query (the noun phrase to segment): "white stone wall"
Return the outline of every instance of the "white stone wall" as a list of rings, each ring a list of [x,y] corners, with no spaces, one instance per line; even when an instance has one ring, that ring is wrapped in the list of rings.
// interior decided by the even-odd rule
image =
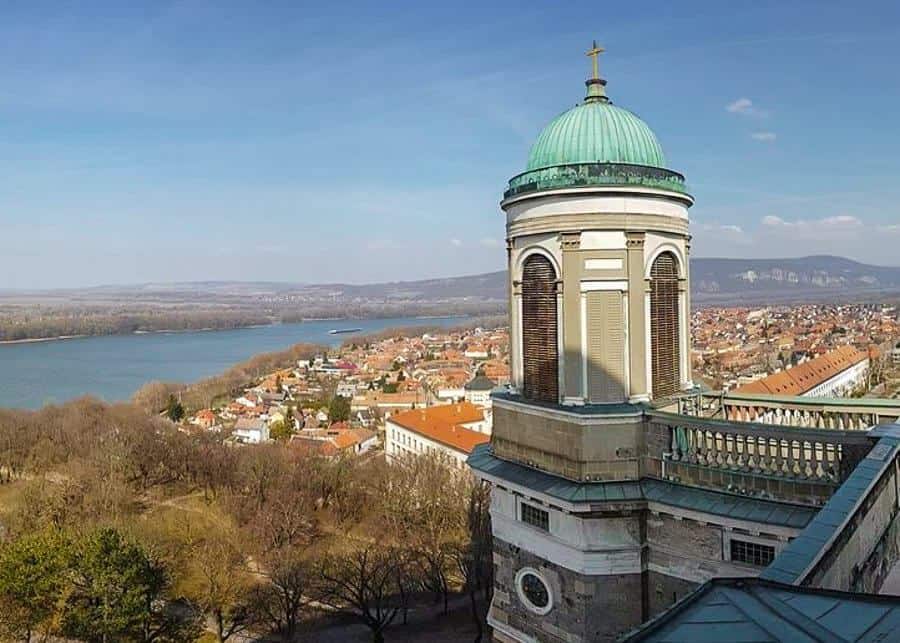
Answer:
[[[803,397],[842,397],[848,395],[859,386],[865,383],[869,367],[869,360],[865,359],[858,363],[830,378],[809,391],[803,393]]]
[[[385,425],[385,453],[388,458],[422,455],[433,452],[443,453],[461,469],[466,468],[466,461],[468,454],[446,446],[388,420]]]
[[[734,538],[774,546],[776,555],[800,530],[698,513],[654,503],[647,521],[646,541],[642,541],[639,511],[627,517],[582,518],[535,498],[530,498],[495,485],[492,486],[491,517],[495,537],[574,572],[590,575],[605,575],[638,573],[649,570],[697,583],[703,582],[714,576],[756,576],[762,569],[730,560],[730,540]],[[549,513],[549,530],[545,531],[520,520],[523,502],[537,507]],[[645,548],[649,551],[642,562],[642,552]]]

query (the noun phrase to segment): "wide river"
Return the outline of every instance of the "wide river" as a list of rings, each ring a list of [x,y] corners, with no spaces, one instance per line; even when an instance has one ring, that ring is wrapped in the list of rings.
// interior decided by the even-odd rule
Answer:
[[[91,395],[110,401],[126,400],[145,383],[152,380],[189,382],[221,373],[232,365],[259,353],[285,349],[294,344],[304,342],[336,346],[353,336],[349,334],[330,335],[329,330],[335,328],[360,328],[362,333],[376,332],[387,328],[409,326],[455,326],[465,323],[464,317],[405,318],[335,321],[314,321],[221,331],[200,331],[93,337],[15,344],[0,344],[0,407],[37,408],[48,403],[58,403],[83,395]]]

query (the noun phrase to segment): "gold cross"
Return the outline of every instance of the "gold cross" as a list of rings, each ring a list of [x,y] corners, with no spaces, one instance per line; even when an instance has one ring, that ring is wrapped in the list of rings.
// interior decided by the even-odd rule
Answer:
[[[595,39],[593,42],[592,49],[585,53],[587,56],[592,57],[593,69],[593,79],[599,79],[598,60],[599,55],[605,52],[605,49],[602,47],[598,47]]]

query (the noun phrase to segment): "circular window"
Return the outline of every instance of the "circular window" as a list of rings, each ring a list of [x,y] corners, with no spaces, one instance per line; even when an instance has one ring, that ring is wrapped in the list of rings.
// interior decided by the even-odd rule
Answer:
[[[526,608],[535,613],[541,615],[547,614],[553,607],[551,590],[545,579],[534,568],[523,568],[516,574],[516,589],[520,600]]]

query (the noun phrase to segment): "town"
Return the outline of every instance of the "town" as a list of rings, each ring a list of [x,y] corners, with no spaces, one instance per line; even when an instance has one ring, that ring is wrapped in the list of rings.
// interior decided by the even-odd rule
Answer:
[[[470,330],[425,333],[419,336],[396,336],[370,341],[351,339],[339,348],[270,373],[214,408],[199,409],[184,420],[183,426],[227,435],[226,440],[235,445],[250,445],[282,440],[299,452],[329,457],[367,454],[377,445],[391,455],[427,453],[443,449],[461,467],[474,446],[488,441],[491,433],[491,390],[509,383],[508,330],[475,328]],[[172,419],[182,419],[180,412]]]
[[[237,446],[283,441],[299,453],[330,457],[384,453],[390,458],[440,451],[461,468],[474,447],[489,441],[491,433],[491,391],[503,389],[509,382],[508,328],[431,331],[418,335],[400,334],[379,339],[351,338],[340,347],[270,373],[211,408],[198,409],[182,420],[183,428],[221,433],[227,442]],[[889,305],[803,305],[754,308],[702,308],[691,316],[693,374],[696,382],[708,390],[844,397],[868,395],[896,396],[900,386],[896,365],[900,363],[900,311]],[[778,389],[765,387],[779,377],[789,383]],[[803,372],[802,385],[794,384],[789,375]],[[828,369],[814,369],[821,360],[828,361]]]

